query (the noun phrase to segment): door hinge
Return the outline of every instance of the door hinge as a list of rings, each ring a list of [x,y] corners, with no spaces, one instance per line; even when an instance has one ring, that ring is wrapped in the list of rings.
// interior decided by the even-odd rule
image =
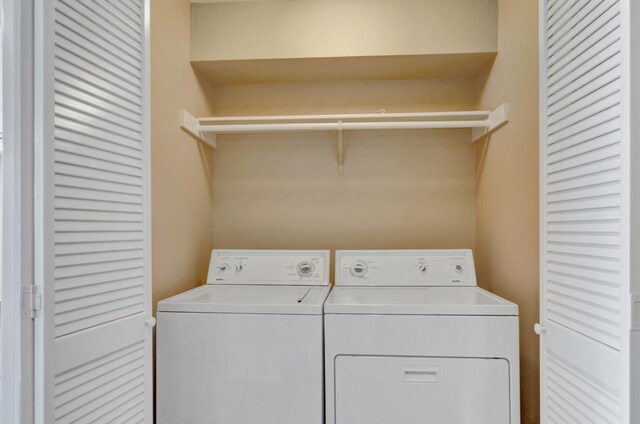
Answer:
[[[36,312],[40,310],[42,306],[42,297],[35,285],[28,286],[21,286],[21,316],[24,318],[35,318]]]
[[[631,293],[631,331],[640,331],[640,293]]]

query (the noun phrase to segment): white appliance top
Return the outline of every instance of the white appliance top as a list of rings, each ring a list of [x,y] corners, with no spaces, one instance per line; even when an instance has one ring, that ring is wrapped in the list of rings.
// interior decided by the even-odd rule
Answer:
[[[336,251],[336,267],[335,286],[361,286],[418,287],[435,286],[452,287],[477,286],[472,250],[379,250],[357,251]]]
[[[316,315],[322,314],[324,302],[330,290],[329,283],[329,251],[313,251],[299,250],[295,251],[273,250],[213,250],[211,256],[207,284],[157,303],[159,312],[245,313],[258,314],[293,314]]]
[[[473,258],[471,250],[373,250],[368,251],[336,251],[336,285],[325,302],[324,314],[431,315],[518,316],[518,306],[487,291],[477,287],[476,277]]]
[[[189,312],[212,313],[259,314],[314,315],[321,315],[323,311],[323,304],[330,290],[329,286],[291,286],[241,285],[227,285],[213,284],[199,287],[162,301],[158,303],[158,312]]]
[[[207,280],[207,284],[242,285],[285,285],[308,286],[329,286],[330,251],[326,250],[313,251],[309,250],[232,250],[213,249],[211,256]]]
[[[336,287],[331,292],[324,306],[324,314],[359,314],[382,315],[449,315],[496,316],[518,316],[518,306],[487,291],[477,287]]]

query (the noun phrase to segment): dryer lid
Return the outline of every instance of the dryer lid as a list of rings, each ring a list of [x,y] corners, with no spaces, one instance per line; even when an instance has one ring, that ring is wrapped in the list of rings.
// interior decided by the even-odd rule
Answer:
[[[211,313],[260,314],[317,315],[322,314],[324,302],[329,292],[330,287],[310,286],[279,286],[251,285],[224,285],[217,284],[203,286],[162,301],[158,303],[158,312],[188,312]]]
[[[325,314],[356,314],[379,315],[457,315],[480,316],[518,316],[518,306],[487,291],[476,287],[335,287],[326,301],[324,308]]]
[[[329,264],[330,252],[326,250],[234,250],[214,249],[211,254],[207,284],[242,285],[282,285],[329,286]]]

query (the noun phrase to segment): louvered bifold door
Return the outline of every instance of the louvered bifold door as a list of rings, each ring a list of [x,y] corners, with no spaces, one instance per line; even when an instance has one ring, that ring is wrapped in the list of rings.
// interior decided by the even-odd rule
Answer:
[[[42,297],[42,309],[36,312],[36,414],[38,423],[152,423],[152,385],[150,269],[150,184],[148,62],[148,4],[143,0],[36,0],[35,66],[37,170],[36,245],[36,290]]]
[[[629,299],[628,254],[628,170],[625,164],[625,153],[629,147],[627,106],[624,97],[627,85],[623,15],[625,8],[624,0],[543,0],[540,8],[541,30],[541,291],[541,411],[543,423],[615,424],[628,422],[627,389],[625,384],[628,326],[626,311]]]

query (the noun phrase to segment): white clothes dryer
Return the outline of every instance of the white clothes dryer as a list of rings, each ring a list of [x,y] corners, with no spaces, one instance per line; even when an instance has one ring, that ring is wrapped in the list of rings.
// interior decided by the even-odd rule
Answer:
[[[473,259],[471,250],[398,250],[394,251],[337,251],[335,286],[325,304],[325,346],[326,424],[425,424],[520,424],[518,318],[518,306],[477,286]]]

